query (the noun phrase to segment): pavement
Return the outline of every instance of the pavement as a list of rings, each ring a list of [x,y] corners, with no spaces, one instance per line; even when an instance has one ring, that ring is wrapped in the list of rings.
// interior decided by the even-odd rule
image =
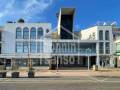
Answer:
[[[104,69],[104,70],[95,71],[91,70],[36,70],[35,73],[35,77],[77,77],[86,76],[89,77],[87,76],[98,77],[120,77],[120,69],[110,70],[111,69],[107,70]],[[28,72],[23,70],[21,71],[20,72],[20,77],[27,77],[28,76]],[[11,77],[11,75],[12,71],[7,71],[7,77]]]

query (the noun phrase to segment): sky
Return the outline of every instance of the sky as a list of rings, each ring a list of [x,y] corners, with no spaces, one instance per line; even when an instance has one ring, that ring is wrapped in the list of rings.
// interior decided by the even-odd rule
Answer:
[[[79,30],[87,28],[94,25],[98,22],[112,22],[116,21],[119,26],[120,26],[120,0],[0,0],[0,26],[4,25],[7,21],[16,21],[22,18],[27,22],[48,22],[52,24],[52,28],[55,28],[57,25],[57,20],[56,13],[58,13],[60,9],[60,8],[65,7],[72,7],[76,9],[75,15],[74,18],[75,18],[74,23],[74,30],[78,31]]]

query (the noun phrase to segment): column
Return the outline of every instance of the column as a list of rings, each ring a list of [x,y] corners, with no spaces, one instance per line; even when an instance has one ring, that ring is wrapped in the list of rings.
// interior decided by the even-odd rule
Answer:
[[[96,64],[99,68],[100,66],[100,59],[98,55],[96,57]]]
[[[99,68],[100,67],[100,63],[99,52],[99,42],[97,42],[96,45],[96,64]]]
[[[11,66],[14,71],[15,68],[15,59],[13,57],[11,60]]]
[[[110,67],[114,67],[114,57],[111,56],[110,59]]]
[[[88,71],[90,68],[90,56],[88,56]]]

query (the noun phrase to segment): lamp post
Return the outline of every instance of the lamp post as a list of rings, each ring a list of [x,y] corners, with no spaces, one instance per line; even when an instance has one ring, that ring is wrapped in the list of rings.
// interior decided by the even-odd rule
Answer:
[[[56,68],[58,73],[58,67],[60,67],[58,65],[59,64],[58,55],[57,55],[57,62],[56,63],[57,63],[57,66],[56,66],[57,68]],[[57,39],[57,48],[58,48],[58,52],[60,47],[59,47],[58,39]],[[59,48],[58,48],[59,47]]]
[[[29,48],[30,43],[29,41],[27,46],[28,50],[28,62],[29,72],[32,68],[32,62],[31,61]]]

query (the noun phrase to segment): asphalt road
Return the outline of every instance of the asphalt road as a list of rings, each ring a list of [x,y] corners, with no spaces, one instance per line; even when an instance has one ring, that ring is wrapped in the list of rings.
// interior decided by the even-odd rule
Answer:
[[[25,78],[21,79],[23,78],[15,79],[4,79],[2,80],[1,78],[0,85],[0,90],[120,90],[120,78],[106,78],[105,80],[105,77],[97,77],[96,79],[89,77],[85,78],[87,77],[80,77],[82,78],[77,77],[73,78],[75,77],[69,77],[67,78],[41,78],[29,79]]]

